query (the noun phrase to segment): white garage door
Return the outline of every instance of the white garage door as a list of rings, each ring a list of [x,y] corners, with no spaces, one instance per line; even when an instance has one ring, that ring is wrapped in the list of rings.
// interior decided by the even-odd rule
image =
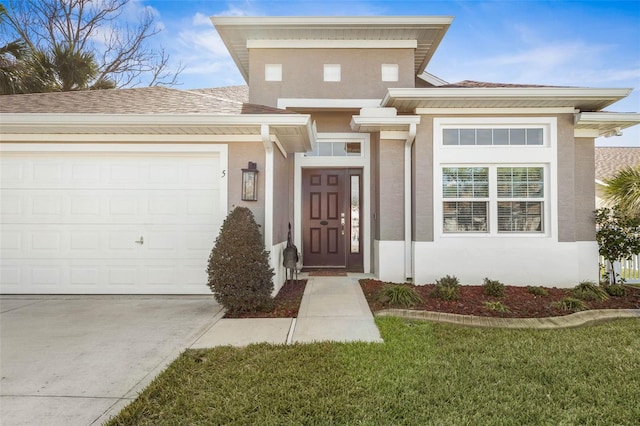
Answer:
[[[1,155],[1,211],[1,293],[80,294],[210,294],[206,281],[207,259],[221,225],[226,207],[226,180],[221,169],[221,156],[219,152],[182,153],[178,152],[116,152],[95,153],[79,152],[14,153],[5,151]]]

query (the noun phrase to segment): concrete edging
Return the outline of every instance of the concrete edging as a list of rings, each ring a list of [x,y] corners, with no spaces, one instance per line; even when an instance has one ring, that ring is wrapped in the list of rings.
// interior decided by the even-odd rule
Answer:
[[[396,309],[392,308],[376,312],[374,316],[395,316],[410,319],[418,319],[471,327],[509,328],[514,329],[552,329],[578,327],[593,323],[625,318],[640,318],[640,309],[607,309],[582,311],[564,316],[540,318],[511,318],[485,317],[438,312],[406,309]]]

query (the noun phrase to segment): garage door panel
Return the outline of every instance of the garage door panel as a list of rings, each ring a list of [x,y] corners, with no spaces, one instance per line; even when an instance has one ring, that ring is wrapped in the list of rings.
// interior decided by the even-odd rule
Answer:
[[[206,268],[208,257],[223,220],[226,206],[220,206],[221,193],[219,155],[215,153],[199,154],[158,154],[56,153],[41,155],[2,152],[2,212],[0,293],[52,293],[211,294],[206,285]],[[145,244],[137,243],[142,236]]]

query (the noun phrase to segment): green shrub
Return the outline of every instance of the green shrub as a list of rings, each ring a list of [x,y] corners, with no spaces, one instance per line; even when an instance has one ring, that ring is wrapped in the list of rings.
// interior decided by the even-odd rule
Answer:
[[[625,296],[627,292],[625,286],[620,284],[612,284],[614,285],[610,285],[604,286],[605,291],[611,296],[614,297],[623,297]]]
[[[547,290],[542,287],[538,286],[527,286],[527,288],[528,292],[534,295],[539,296],[547,296],[548,294]]]
[[[494,311],[504,313],[510,312],[509,308],[501,302],[499,301],[485,301],[484,304],[485,308],[491,311]]]
[[[439,298],[443,300],[455,300],[457,299],[460,286],[458,278],[454,276],[448,275],[436,281],[435,287],[431,295],[434,297]]]
[[[268,253],[265,249],[258,226],[251,211],[245,207],[236,207],[225,219],[210,256],[207,270],[208,278],[208,284],[218,302],[228,310],[233,312],[252,311],[268,309],[273,301],[271,295],[274,288],[272,278],[274,274],[269,265]]]
[[[567,310],[575,312],[586,310],[588,308],[584,301],[575,298],[569,297],[564,297],[561,301],[552,303],[553,306],[563,310]]]
[[[503,297],[505,293],[505,288],[504,284],[497,280],[491,280],[488,278],[484,278],[483,291],[485,295],[497,297]]]
[[[596,283],[589,281],[581,281],[577,286],[572,289],[571,293],[575,298],[588,301],[605,300],[609,298],[609,297],[606,291]]]
[[[422,297],[417,292],[413,287],[407,285],[397,284],[385,284],[378,294],[378,300],[384,303],[394,306],[407,307],[411,307],[423,301]]]

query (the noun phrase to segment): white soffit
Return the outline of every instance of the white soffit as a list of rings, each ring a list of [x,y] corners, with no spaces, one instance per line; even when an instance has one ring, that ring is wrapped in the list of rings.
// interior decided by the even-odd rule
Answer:
[[[583,111],[598,111],[628,96],[632,89],[568,88],[536,87],[514,88],[505,87],[493,88],[456,88],[437,87],[433,88],[390,88],[382,101],[382,107],[395,107],[398,111],[411,112],[421,108],[554,108],[569,107]]]
[[[577,136],[591,134],[595,137],[600,136],[612,136],[617,135],[624,129],[640,124],[640,113],[625,113],[603,112],[585,112],[576,115],[575,126]]]
[[[221,38],[246,81],[249,74],[249,46],[256,47],[280,42],[285,46],[304,45],[304,40],[309,40],[310,45],[323,43],[347,46],[351,43],[373,47],[378,42],[381,49],[387,44],[399,43],[399,46],[415,45],[415,71],[417,75],[422,72],[433,55],[453,20],[453,17],[441,16],[417,16],[413,17],[211,17],[212,21]]]

